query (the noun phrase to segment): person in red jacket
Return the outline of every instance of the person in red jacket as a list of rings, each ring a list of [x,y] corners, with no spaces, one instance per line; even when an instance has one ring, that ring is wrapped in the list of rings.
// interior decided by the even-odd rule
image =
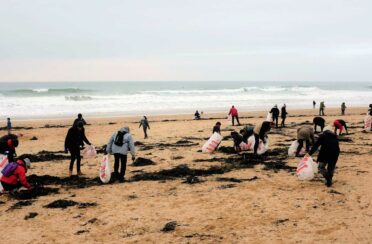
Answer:
[[[348,134],[348,131],[346,123],[344,120],[338,119],[339,120],[335,120],[333,124],[335,128],[334,131],[335,135],[338,129],[340,131],[339,134],[340,136],[343,131],[343,129],[345,129],[347,134]]]
[[[233,106],[235,105],[233,105],[230,110],[228,115],[231,115],[232,117],[232,124],[234,127],[234,120],[235,118],[238,124],[239,126],[240,124],[238,116],[238,112],[236,108]]]
[[[2,176],[0,181],[5,191],[12,191],[17,189],[23,186],[28,189],[32,187],[28,182],[26,178],[27,169],[29,169],[31,164],[30,163],[30,159],[26,158],[22,160],[17,160],[18,167],[17,165],[17,167],[10,176]]]

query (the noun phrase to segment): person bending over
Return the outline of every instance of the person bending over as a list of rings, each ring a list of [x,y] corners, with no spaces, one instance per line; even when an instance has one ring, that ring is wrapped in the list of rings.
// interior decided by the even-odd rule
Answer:
[[[297,157],[301,156],[299,154],[301,150],[303,147],[303,143],[306,142],[306,152],[309,152],[310,146],[310,142],[313,146],[314,142],[314,131],[312,127],[308,126],[303,126],[297,129],[297,140],[299,144],[299,145],[296,151],[296,157]]]
[[[253,130],[255,139],[254,150],[254,154],[257,155],[257,151],[259,146],[259,139],[260,139],[265,143],[266,143],[267,133],[271,130],[271,126],[274,124],[268,121],[265,121],[255,126]]]
[[[317,132],[317,127],[318,125],[321,129],[321,131],[322,133],[325,126],[325,120],[321,117],[314,117],[313,121],[314,127],[314,132]]]
[[[335,135],[336,134],[338,129],[339,130],[339,134],[340,136],[343,131],[343,128],[345,128],[347,135],[348,133],[348,131],[347,126],[345,121],[340,119],[336,119],[338,120],[335,120],[333,124],[335,128],[334,131]]]
[[[3,175],[1,178],[1,183],[5,191],[9,191],[9,192],[17,190],[23,186],[24,187],[31,190],[32,186],[28,183],[26,176],[27,170],[31,168],[31,164],[29,158],[24,158],[26,159],[21,159],[17,160],[14,164],[17,166],[7,173],[9,173],[9,175]],[[8,164],[4,169],[8,166],[11,166]]]

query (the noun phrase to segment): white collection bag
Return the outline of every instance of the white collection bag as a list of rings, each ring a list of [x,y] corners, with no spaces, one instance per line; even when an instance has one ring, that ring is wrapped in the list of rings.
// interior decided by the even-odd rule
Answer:
[[[109,155],[104,155],[104,156],[101,163],[99,171],[99,176],[102,182],[104,183],[108,183],[110,181],[111,175],[111,170],[109,160]]]
[[[368,132],[371,131],[372,121],[372,116],[371,116],[368,114],[367,114],[364,120],[364,130]]]
[[[271,113],[269,112],[267,115],[266,120],[264,121],[273,122],[273,118]]]
[[[202,147],[202,152],[209,153],[211,153],[216,150],[217,147],[221,142],[223,138],[222,137],[219,133],[215,132],[209,139]]]
[[[257,150],[257,154],[260,155],[265,153],[269,148],[269,139],[267,138],[265,144],[260,138],[259,141],[259,145]],[[250,149],[254,151],[255,139],[254,135],[253,135],[249,137],[247,143]]]
[[[0,178],[1,180],[2,174],[1,172],[8,163],[8,159],[6,155],[0,154]]]
[[[95,147],[92,145],[90,145],[88,146],[81,151],[81,157],[82,155],[84,159],[94,158],[97,154]]]
[[[298,149],[299,144],[298,140],[294,140],[288,150],[288,156],[291,156],[292,157],[296,155],[297,147]],[[302,148],[299,153],[300,156],[304,156],[306,152],[305,146],[306,148],[306,142],[304,142],[304,144]]]
[[[305,156],[300,162],[297,167],[296,174],[297,175],[299,180],[312,180],[314,177],[314,168],[315,166],[312,157],[308,156]]]

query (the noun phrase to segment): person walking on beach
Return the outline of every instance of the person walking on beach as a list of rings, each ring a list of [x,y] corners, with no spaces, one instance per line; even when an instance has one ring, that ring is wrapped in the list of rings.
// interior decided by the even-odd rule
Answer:
[[[254,127],[253,131],[255,139],[254,150],[254,154],[257,155],[257,151],[259,146],[259,141],[260,139],[264,142],[262,143],[266,143],[267,134],[271,129],[271,125],[272,127],[273,123],[268,121],[263,121],[265,122],[260,123]]]
[[[346,106],[344,101],[341,105],[341,111],[342,115],[345,115]]]
[[[338,119],[334,121],[333,126],[335,127],[334,129],[334,133],[337,134],[337,130],[339,130],[339,134],[340,136],[343,130],[343,128],[345,128],[347,135],[348,133],[348,131],[347,126],[345,121],[340,119]]]
[[[106,148],[106,152],[110,154],[114,154],[115,163],[114,166],[114,175],[120,182],[124,182],[124,178],[126,170],[127,159],[128,149],[132,156],[132,161],[135,162],[135,149],[134,142],[132,136],[128,127],[122,127],[119,131],[114,133],[109,140]],[[119,171],[119,162],[120,164],[120,174]]]
[[[336,134],[335,134],[330,130],[326,127],[325,131],[321,134],[309,153],[310,156],[317,151],[320,146],[320,149],[317,160],[319,164],[319,170],[326,180],[327,187],[330,187],[332,184],[332,180],[336,164],[337,163],[340,151],[338,138]],[[327,169],[324,168],[327,166]]]
[[[312,146],[314,143],[314,131],[312,127],[308,126],[303,126],[297,129],[297,140],[299,144],[299,145],[296,151],[296,157],[297,157],[301,156],[299,154],[301,150],[303,147],[303,143],[306,142],[306,152],[309,152],[310,147],[310,143]]]
[[[79,113],[77,118],[75,120],[73,124],[74,125],[78,123],[80,121],[84,124],[82,125],[87,125],[87,124],[83,117],[81,113]]]
[[[7,118],[7,128],[8,134],[11,134],[12,126],[11,119],[9,118]]]
[[[80,149],[84,147],[84,142],[89,145],[91,145],[91,144],[85,135],[84,125],[82,121],[79,121],[75,124],[69,129],[65,139],[65,153],[70,152],[71,157],[69,169],[69,174],[71,177],[73,170],[75,159],[77,163],[77,175],[82,175],[81,169],[80,168],[81,160]]]
[[[233,105],[230,110],[228,115],[231,115],[232,117],[232,124],[234,127],[234,120],[235,118],[238,124],[239,126],[240,124],[238,116],[238,111],[235,107],[234,105]]]
[[[321,117],[314,117],[313,121],[314,127],[314,131],[317,132],[317,126],[320,126],[321,127],[321,131],[322,133],[325,126],[325,120]]]
[[[7,134],[9,135],[2,136],[0,139],[0,154],[7,155],[8,161],[9,162],[14,162],[14,158],[16,155],[16,147],[18,147],[19,143],[18,136],[17,136],[13,134]]]
[[[278,127],[278,119],[280,112],[276,104],[271,110],[270,112],[272,115],[273,123],[274,121],[277,129]]]
[[[323,100],[320,104],[319,111],[319,116],[324,116],[325,114],[324,115],[325,105]]]
[[[316,105],[315,99],[313,102],[313,109],[315,109]]]
[[[139,129],[142,125],[144,134],[144,139],[147,139],[148,137],[147,133],[147,129],[150,129],[149,123],[147,117],[145,116],[143,116],[143,118],[140,122],[139,127]]]
[[[282,120],[281,123],[281,127],[285,127],[285,120],[287,116],[288,112],[287,114],[286,108],[286,104],[284,104],[281,109],[281,116]]]
[[[28,189],[32,188],[31,184],[28,183],[26,176],[27,170],[31,168],[31,164],[29,159],[27,158],[23,158],[25,159],[20,159],[15,162],[12,162],[13,165],[10,165],[10,163],[6,166],[5,166],[4,170],[8,170],[6,175],[4,174],[1,178],[1,184],[4,190],[8,192],[13,192],[11,191],[17,190],[23,186],[24,187]]]
[[[221,127],[220,129],[221,125],[221,122],[217,122],[213,128],[212,132],[214,135],[215,132],[219,134],[221,134]]]

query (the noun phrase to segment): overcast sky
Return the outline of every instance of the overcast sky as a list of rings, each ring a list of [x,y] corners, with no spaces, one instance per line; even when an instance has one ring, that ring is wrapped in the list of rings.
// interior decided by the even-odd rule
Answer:
[[[372,0],[366,0],[228,0],[32,0],[0,0],[0,81],[116,81],[139,80],[143,81],[156,80],[197,80],[282,81],[286,80],[339,81],[372,81]]]

